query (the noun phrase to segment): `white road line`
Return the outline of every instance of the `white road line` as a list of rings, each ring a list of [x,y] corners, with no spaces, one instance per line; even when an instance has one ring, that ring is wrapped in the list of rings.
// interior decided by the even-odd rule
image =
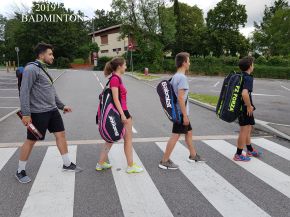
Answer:
[[[256,145],[265,149],[289,161],[290,161],[290,149],[287,148],[269,140],[262,138],[258,138],[260,139],[252,139],[252,143],[256,144]]]
[[[19,99],[19,97],[0,97],[0,99]]]
[[[1,148],[0,151],[0,172],[4,166],[15,152],[18,149],[16,148]]]
[[[258,96],[263,96],[276,97],[283,97],[280,95],[274,95],[264,94],[254,93],[251,95]]]
[[[62,160],[57,148],[54,146],[48,148],[47,152],[44,158],[38,173],[30,192],[20,216],[23,217],[53,217],[57,216],[68,217],[73,217],[74,198],[75,178],[75,172],[62,172]],[[77,147],[73,146],[69,148],[69,154],[72,161],[76,162],[76,155]]]
[[[100,82],[99,82],[101,87],[102,87],[103,90],[104,88],[104,87],[102,83]]]
[[[14,90],[12,91],[17,90],[18,92],[18,89],[0,89],[1,92],[2,90],[5,91],[10,90]]]
[[[242,162],[232,161],[249,172],[269,185],[289,198],[290,198],[290,177],[269,165],[256,158],[251,158],[251,162]],[[204,140],[203,142],[205,143],[226,157],[231,160],[232,160],[233,156],[236,151],[235,147],[229,143],[223,140]]]
[[[96,73],[93,72],[93,74],[95,77],[99,82],[99,83],[102,88],[103,90],[104,88],[104,87],[102,83],[101,84],[100,80],[96,74]]]
[[[19,107],[17,107],[0,107],[0,109],[15,109]]]
[[[219,140],[223,139],[226,140],[233,139],[237,139],[239,135],[209,135],[207,136],[194,136],[191,138],[195,141],[205,140],[209,140],[213,139],[214,140],[219,139]],[[86,145],[99,144],[103,144],[104,140],[99,139],[101,140],[73,140],[68,141],[66,142],[70,145]],[[133,142],[136,143],[142,143],[147,142],[145,143],[160,141],[168,141],[170,137],[151,137],[147,138],[133,138]],[[19,147],[23,145],[23,143],[15,142],[11,142],[7,143],[0,143],[0,148],[15,147]],[[37,142],[36,146],[51,146],[55,144],[55,141],[39,141],[41,142]],[[185,139],[186,138],[182,137],[181,136],[180,141],[184,141]],[[262,137],[267,137],[272,138],[272,136],[264,136]],[[253,137],[252,139],[253,139],[257,137]]]
[[[171,158],[173,162],[179,165],[181,171],[188,179],[204,196],[221,214],[223,216],[227,217],[238,216],[243,217],[245,213],[241,212],[236,212],[236,210],[251,210],[251,216],[270,216],[260,208],[226,180],[206,164],[202,163],[190,163],[186,161],[189,153],[188,149],[179,142],[177,143]],[[156,142],[157,146],[164,152],[166,148],[166,142]]]
[[[0,117],[0,122],[4,121],[6,119],[17,112],[20,108],[17,108],[11,112],[3,117],[1,119]]]
[[[132,132],[136,134],[138,133],[136,129],[135,130],[134,126],[132,126]]]
[[[0,78],[0,80],[14,81],[18,81],[17,80],[16,78]]]
[[[53,83],[57,81],[63,74],[67,72],[68,71],[63,71],[58,77],[53,80]]]
[[[13,85],[17,85],[17,83],[13,83],[1,82],[0,80],[0,84],[4,84]]]
[[[153,182],[150,176],[144,167],[136,152],[133,149],[133,158],[136,163],[144,168],[143,172],[139,174],[127,174],[125,170],[127,166],[125,155],[121,152],[123,152],[123,144],[114,144],[109,154],[110,163],[113,165],[112,171],[115,183],[118,193],[123,211],[125,217],[141,217],[145,216],[156,217],[174,217]]]
[[[290,89],[282,85],[281,86],[281,87],[289,91],[290,91]]]
[[[218,87],[216,86],[221,82],[219,81],[215,83],[214,86],[214,87]]]

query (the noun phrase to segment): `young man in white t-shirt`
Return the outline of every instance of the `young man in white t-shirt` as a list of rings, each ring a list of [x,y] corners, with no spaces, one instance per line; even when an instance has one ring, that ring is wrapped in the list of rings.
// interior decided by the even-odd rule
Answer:
[[[182,123],[180,124],[174,123],[173,125],[172,134],[167,144],[167,146],[162,159],[159,164],[159,168],[164,169],[168,169],[175,170],[180,168],[170,160],[170,156],[181,134],[185,134],[185,140],[189,150],[190,154],[188,158],[188,162],[204,162],[205,160],[200,157],[197,153],[193,145],[192,136],[192,128],[189,119],[189,111],[188,98],[189,86],[187,78],[185,74],[189,69],[190,63],[189,54],[185,52],[180,52],[182,53],[177,54],[175,58],[175,62],[177,69],[177,71],[173,77],[171,81],[171,85],[172,85],[176,96],[178,100],[177,107],[179,111],[182,116]]]

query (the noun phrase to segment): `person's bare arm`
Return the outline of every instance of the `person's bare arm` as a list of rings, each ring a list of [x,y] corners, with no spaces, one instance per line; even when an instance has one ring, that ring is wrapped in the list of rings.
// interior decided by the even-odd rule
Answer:
[[[178,102],[180,106],[181,111],[183,116],[183,123],[185,126],[189,125],[189,120],[187,114],[186,107],[184,99],[185,91],[184,89],[179,89],[178,92]]]
[[[111,87],[113,98],[114,103],[117,109],[121,116],[122,121],[125,122],[127,121],[127,119],[121,106],[121,103],[119,99],[119,89],[116,87]]]
[[[254,108],[251,104],[249,93],[247,89],[243,89],[242,93],[242,97],[245,104],[247,108],[247,114],[248,116],[252,116],[253,114]]]

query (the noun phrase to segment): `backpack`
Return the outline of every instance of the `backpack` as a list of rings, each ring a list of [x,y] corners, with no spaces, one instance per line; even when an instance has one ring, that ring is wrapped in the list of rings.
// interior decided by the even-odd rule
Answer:
[[[182,119],[181,114],[177,108],[177,98],[175,94],[172,86],[170,82],[172,79],[172,78],[168,80],[164,80],[159,83],[156,88],[159,96],[162,107],[165,113],[169,119],[171,121],[174,123],[181,124],[182,123]]]
[[[223,83],[218,102],[216,108],[216,113],[219,118],[229,123],[235,121],[238,117],[241,111],[242,105],[242,87],[244,82],[244,78],[242,73],[238,73],[234,72],[226,76]]]
[[[19,95],[20,95],[20,91],[22,79],[24,71],[24,67],[19,67],[16,71],[16,76],[18,80],[17,82],[18,86]],[[30,62],[26,64],[26,66],[34,64],[32,65],[34,65],[40,68],[48,77],[51,82],[52,83],[53,83],[53,79],[52,78],[45,70],[42,66],[40,62],[36,61],[34,62]]]
[[[98,128],[101,136],[106,142],[111,143],[115,142],[123,138],[123,137],[125,133],[125,129],[123,124],[119,113],[116,107],[115,106],[113,99],[112,90],[108,87],[110,80],[115,76],[119,78],[117,79],[121,79],[118,76],[114,75],[112,75],[106,85],[103,91],[99,96],[99,100],[98,111],[96,117],[96,123],[98,124]],[[120,97],[120,90],[119,92],[119,99]]]

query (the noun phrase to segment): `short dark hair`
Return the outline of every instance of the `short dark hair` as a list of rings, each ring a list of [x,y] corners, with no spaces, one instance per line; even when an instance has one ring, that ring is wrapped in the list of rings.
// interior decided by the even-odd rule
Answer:
[[[241,59],[240,59],[239,63],[239,67],[242,71],[246,71],[250,68],[254,61],[254,58],[250,56],[247,56],[243,58]]]
[[[182,53],[178,53],[175,58],[175,64],[177,68],[178,68],[182,67],[183,63],[187,61],[187,58],[191,57],[190,56],[190,54],[186,52],[180,52]]]
[[[34,50],[36,57],[40,57],[38,56],[43,53],[48,49],[49,49],[53,50],[53,46],[51,44],[43,43],[45,42],[41,42],[39,43],[35,46]]]

